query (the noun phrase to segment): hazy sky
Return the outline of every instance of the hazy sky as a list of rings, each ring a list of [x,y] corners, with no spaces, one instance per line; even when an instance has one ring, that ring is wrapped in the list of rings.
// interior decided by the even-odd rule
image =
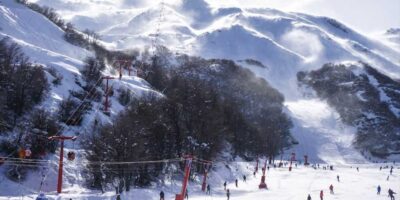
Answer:
[[[237,4],[241,5],[271,7],[286,11],[302,12],[316,15],[327,16],[335,18],[359,31],[366,33],[371,33],[388,30],[388,28],[395,27],[400,28],[400,0],[206,0],[211,4],[233,5]]]

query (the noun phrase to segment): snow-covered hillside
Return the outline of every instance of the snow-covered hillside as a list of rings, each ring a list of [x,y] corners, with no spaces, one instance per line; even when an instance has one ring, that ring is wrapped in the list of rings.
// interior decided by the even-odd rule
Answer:
[[[266,197],[277,199],[305,199],[308,193],[317,198],[319,190],[324,189],[328,199],[336,199],[349,200],[362,198],[369,199],[385,199],[384,195],[376,197],[375,189],[378,184],[382,185],[385,193],[389,186],[399,189],[398,172],[385,182],[388,171],[378,171],[379,165],[356,165],[362,167],[359,175],[354,169],[348,168],[353,163],[369,163],[353,145],[356,131],[354,127],[343,125],[337,111],[308,88],[299,87],[296,76],[298,72],[318,69],[327,62],[362,61],[369,64],[393,79],[400,79],[400,49],[366,36],[333,19],[299,13],[288,13],[273,9],[263,8],[217,7],[202,0],[151,1],[135,0],[92,0],[88,1],[74,0],[30,0],[28,1],[55,8],[64,19],[72,23],[81,30],[90,29],[100,34],[102,42],[109,48],[121,50],[137,48],[144,49],[155,43],[166,46],[175,52],[211,58],[225,58],[232,59],[250,69],[284,94],[286,107],[285,112],[289,114],[294,124],[292,131],[294,138],[300,143],[284,153],[289,154],[295,151],[299,158],[307,154],[312,162],[328,163],[342,166],[335,172],[304,168],[296,169],[292,174],[288,174],[287,169],[274,169],[268,172],[267,178],[270,191],[261,191],[256,189],[260,177],[250,179],[254,163],[241,162],[235,166],[240,168],[228,170],[223,162],[218,164],[210,179],[215,191],[211,197],[205,197],[193,182],[189,190],[193,191],[194,199],[225,199],[225,194],[221,186],[224,180],[229,180],[233,199],[260,199]],[[43,65],[47,68],[54,67],[63,77],[61,85],[52,86],[48,98],[40,106],[55,112],[60,101],[68,97],[70,90],[79,90],[76,80],[81,80],[80,70],[86,57],[94,53],[68,43],[63,39],[64,32],[43,16],[11,0],[1,0],[0,5],[0,38],[7,37],[19,44],[32,61]],[[22,193],[33,198],[37,195],[37,185],[42,173],[47,175],[43,191],[50,192],[54,198],[57,164],[57,156],[52,155],[45,159],[51,160],[48,169],[29,175],[26,182],[19,184],[0,176],[0,199],[11,197],[17,200]],[[114,191],[100,195],[95,191],[82,188],[84,181],[80,173],[83,167],[75,162],[66,165],[64,182],[67,193],[58,198],[95,199],[115,199]],[[164,189],[169,200],[179,191],[179,185],[173,181],[164,185],[160,185],[145,189],[136,189],[122,197],[129,199],[156,199],[160,189]],[[139,95],[152,89],[141,78],[124,76],[121,81],[114,81],[112,86],[128,88]],[[94,111],[88,114],[81,130],[96,116],[109,120],[100,111],[101,105],[96,102]],[[333,183],[337,174],[341,175],[343,181],[337,184],[337,194],[329,197],[327,190],[329,184]],[[232,181],[243,174],[247,174],[250,180],[235,190]],[[112,97],[112,116],[124,108]],[[108,68],[103,72],[107,75],[115,75],[115,70]],[[391,31],[390,38],[397,38],[398,32]],[[84,161],[83,154],[79,153],[77,160]],[[249,59],[259,61],[261,65],[256,62],[242,62]],[[286,187],[294,182],[297,186]],[[71,144],[67,144],[67,149],[72,148]],[[64,134],[74,134],[70,131]]]
[[[64,31],[59,28],[45,17],[38,13],[20,4],[10,1],[2,1],[0,4],[0,37],[3,38],[7,37],[21,46],[24,53],[30,57],[31,62],[44,65],[47,68],[54,67],[63,77],[61,85],[52,87],[47,101],[42,106],[47,107],[51,110],[55,110],[61,100],[68,97],[70,90],[78,90],[79,88],[75,81],[81,79],[80,70],[82,67],[84,59],[89,56],[93,56],[93,53],[79,47],[72,45],[65,41],[64,36]],[[131,89],[138,94],[149,89],[148,85],[140,79],[136,77],[124,77],[124,81],[113,84],[117,87],[126,87]],[[109,69],[104,72],[110,75],[116,75],[111,73]],[[116,111],[122,109],[115,105]]]
[[[301,91],[297,86],[296,72],[303,70],[311,70],[319,68],[328,62],[356,61],[360,60],[370,64],[385,74],[396,79],[400,78],[400,52],[374,39],[368,37],[333,19],[329,18],[298,13],[288,13],[273,9],[261,8],[217,7],[203,0],[190,0],[144,3],[144,1],[113,1],[109,0],[99,1],[53,0],[29,0],[41,5],[45,5],[55,8],[61,15],[81,29],[91,29],[97,31],[109,46],[118,49],[142,48],[155,43],[166,46],[174,51],[211,58],[226,58],[236,60],[254,59],[261,62],[266,68],[246,63],[241,63],[252,70],[259,76],[263,77],[286,96],[287,112],[291,115],[295,122],[293,133],[300,144],[294,149],[301,154],[312,154],[313,159],[340,162],[364,161],[358,152],[352,149],[353,129],[342,124],[335,113],[325,102],[312,98],[303,98],[303,92],[310,93],[312,91]],[[315,145],[306,145],[310,143]]]

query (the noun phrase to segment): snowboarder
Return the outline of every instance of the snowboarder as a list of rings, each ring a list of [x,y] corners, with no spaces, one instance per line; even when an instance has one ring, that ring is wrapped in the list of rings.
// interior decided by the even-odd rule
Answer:
[[[381,190],[381,186],[379,185],[378,184],[377,190],[377,194],[380,195]]]
[[[226,180],[223,185],[224,186],[224,190],[226,190],[227,182],[226,184]]]
[[[161,191],[160,194],[160,200],[165,200],[164,197],[165,195],[163,191]]]
[[[395,194],[397,194],[391,189],[389,189],[388,192],[388,194],[391,200],[395,200],[394,195]]]
[[[337,177],[337,181],[340,182],[340,178],[338,174]]]
[[[231,190],[227,189],[227,194],[226,192],[227,198],[227,200],[231,199],[230,198],[230,191]]]
[[[332,183],[329,187],[330,193],[330,194],[334,194],[333,187]]]
[[[236,179],[235,182],[236,187],[238,187],[238,179]]]
[[[246,182],[246,175],[243,175],[243,182]]]
[[[320,193],[320,200],[323,200],[323,196],[324,196],[323,190],[321,190]]]
[[[211,195],[211,191],[209,183],[207,186],[207,190],[206,194],[207,194]]]
[[[307,199],[308,200],[312,200],[312,199],[311,197],[309,193]]]

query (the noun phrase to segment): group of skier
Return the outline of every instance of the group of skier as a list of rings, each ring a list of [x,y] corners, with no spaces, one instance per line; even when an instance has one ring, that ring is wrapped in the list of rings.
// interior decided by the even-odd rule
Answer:
[[[229,189],[227,187],[227,183],[226,180],[223,184],[224,189],[226,192],[226,194],[227,200],[230,200],[231,193]],[[390,198],[390,200],[395,200],[394,194],[395,195],[396,194],[393,190],[389,188],[388,191],[388,195]],[[206,193],[207,195],[211,195],[211,186],[208,184],[206,187]],[[330,194],[334,195],[334,187],[332,183],[329,187]],[[322,189],[319,194],[320,200],[324,200],[324,192]],[[165,195],[163,191],[161,191],[160,194],[160,200],[165,200]],[[377,188],[377,194],[380,195],[382,189],[380,185],[378,185]],[[238,187],[239,187],[239,183],[238,179],[235,179],[235,186]],[[246,182],[247,177],[244,174],[243,177],[243,182]],[[338,174],[336,177],[337,182],[340,182],[340,177]],[[185,197],[187,199],[189,198],[188,194],[188,190],[186,190]],[[308,194],[307,199],[308,200],[312,200],[312,198],[310,194]],[[393,172],[393,167],[391,167],[390,172],[391,175]],[[333,167],[331,166],[328,167],[332,170],[333,170]],[[359,171],[359,169],[357,166],[356,170]]]
[[[390,198],[390,200],[395,200],[394,194],[395,195],[396,194],[390,187],[388,190],[388,195]],[[381,193],[381,187],[379,184],[377,187],[377,194],[380,195]]]

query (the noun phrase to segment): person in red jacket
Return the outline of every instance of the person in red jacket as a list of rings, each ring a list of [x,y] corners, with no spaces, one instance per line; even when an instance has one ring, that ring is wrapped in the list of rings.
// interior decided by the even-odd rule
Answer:
[[[320,192],[320,200],[323,200],[323,195],[324,197],[323,191],[322,189]]]

